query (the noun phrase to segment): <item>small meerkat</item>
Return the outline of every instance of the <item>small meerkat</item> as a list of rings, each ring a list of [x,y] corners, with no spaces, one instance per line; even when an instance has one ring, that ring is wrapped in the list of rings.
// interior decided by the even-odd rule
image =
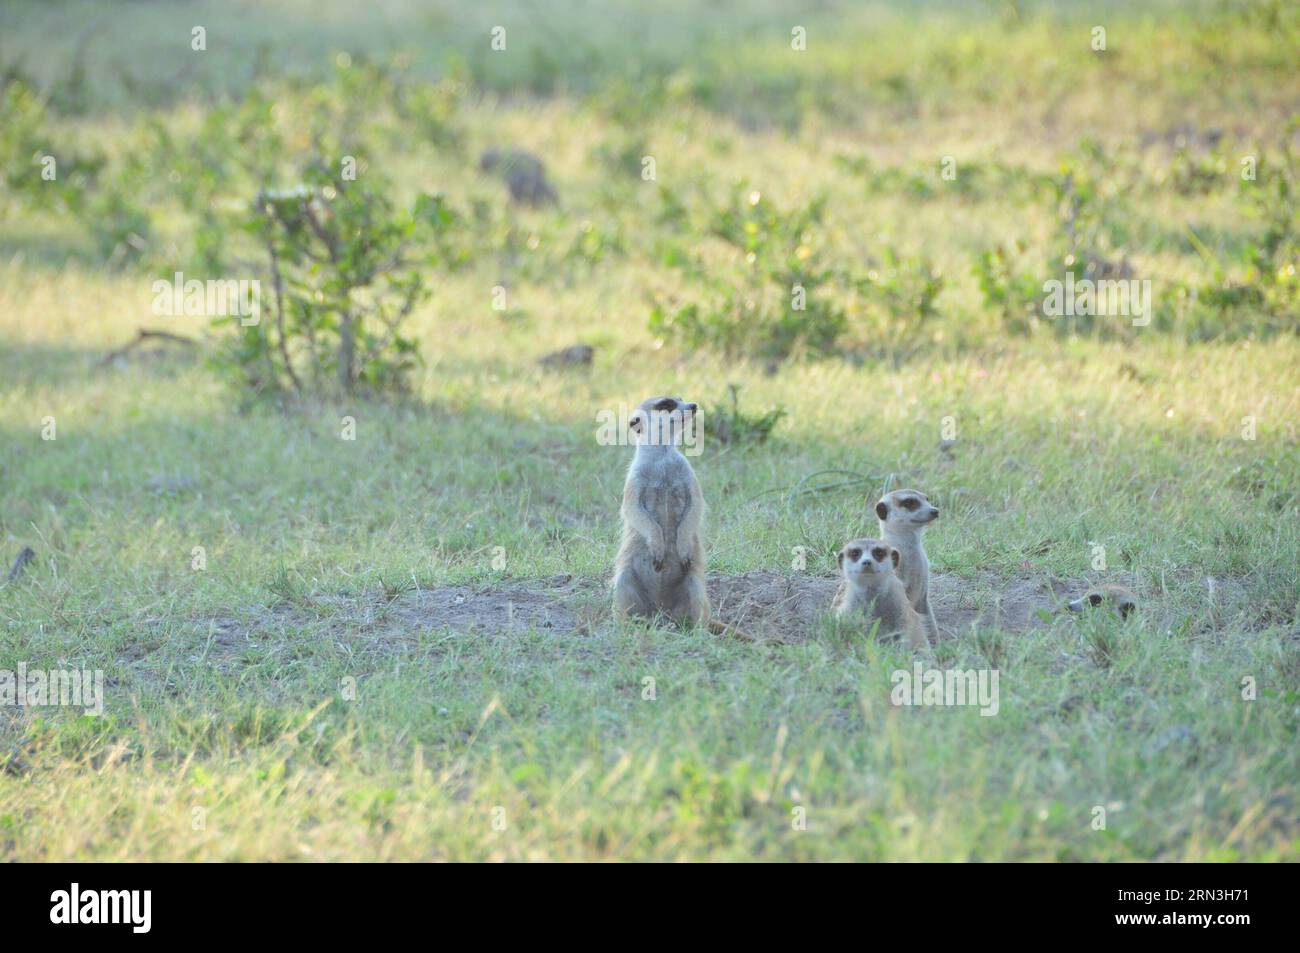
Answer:
[[[751,636],[727,624],[710,620],[711,610],[705,583],[705,563],[701,529],[705,506],[701,487],[690,463],[678,449],[687,426],[693,424],[699,406],[677,397],[656,397],[645,400],[629,418],[629,427],[635,436],[636,450],[627,474],[622,505],[623,534],[613,577],[613,602],[616,615],[650,618],[661,613],[680,626],[704,625],[714,632],[753,641]]]
[[[877,502],[875,508],[882,538],[899,551],[901,559],[900,573],[909,602],[921,617],[929,640],[934,643],[939,637],[938,626],[928,600],[930,567],[922,539],[925,530],[939,515],[939,509],[932,505],[925,494],[916,489],[900,489],[888,493]]]
[[[902,634],[909,648],[914,650],[926,647],[927,641],[924,620],[909,602],[903,581],[896,573],[901,557],[899,550],[881,539],[861,538],[846,543],[837,556],[842,578],[833,603],[833,611],[841,619],[851,618],[859,613],[865,613],[868,620],[879,620],[878,636]]]
[[[1069,611],[1079,613],[1088,608],[1100,606],[1105,603],[1118,612],[1122,619],[1126,619],[1137,607],[1137,599],[1131,590],[1124,586],[1116,584],[1102,584],[1090,590],[1079,598],[1068,602],[1067,607]]]

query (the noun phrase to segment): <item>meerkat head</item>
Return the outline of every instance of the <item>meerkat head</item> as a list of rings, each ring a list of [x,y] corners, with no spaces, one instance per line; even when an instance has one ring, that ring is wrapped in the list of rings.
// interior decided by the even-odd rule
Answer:
[[[856,584],[866,584],[896,570],[900,566],[901,556],[898,550],[882,540],[870,538],[859,538],[844,544],[838,555],[839,566],[842,574],[848,582]]]
[[[1137,607],[1136,598],[1131,591],[1121,586],[1113,585],[1103,585],[1090,590],[1079,598],[1068,602],[1066,607],[1072,612],[1082,612],[1089,608],[1109,605],[1125,620]]]
[[[644,401],[629,417],[629,428],[634,433],[637,444],[671,446],[679,445],[687,428],[693,426],[698,409],[698,404],[685,402],[681,397],[653,397]]]
[[[886,494],[876,504],[876,513],[884,529],[896,533],[920,532],[939,516],[939,509],[932,505],[925,494],[916,489],[899,489]]]

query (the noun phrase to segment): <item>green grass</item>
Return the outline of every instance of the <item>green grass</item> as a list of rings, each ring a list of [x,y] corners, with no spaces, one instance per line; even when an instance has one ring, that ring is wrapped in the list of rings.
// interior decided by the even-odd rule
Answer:
[[[1021,238],[1036,252],[1060,236],[1059,210],[1023,182],[1078,159],[1085,135],[1115,158],[1103,230],[1160,293],[1207,276],[1187,229],[1232,263],[1262,228],[1235,176],[1237,155],[1275,151],[1296,98],[1295,23],[1167,4],[1148,16],[1105,14],[1113,57],[1099,64],[1087,48],[1089,22],[1064,7],[1031,8],[1019,25],[939,4],[881,18],[828,6],[811,19],[805,59],[787,49],[792,15],[774,4],[598,17],[576,3],[554,16],[566,44],[521,33],[518,53],[492,59],[485,31],[527,5],[463,16],[392,2],[373,20],[340,3],[316,18],[285,1],[262,20],[211,4],[10,4],[0,20],[0,55],[52,90],[52,133],[126,151],[142,115],[181,131],[251,79],[256,37],[269,35],[268,68],[325,80],[335,49],[382,58],[438,35],[411,66],[417,82],[460,60],[469,91],[454,116],[464,153],[435,148],[381,117],[372,161],[404,196],[436,187],[461,211],[484,205],[465,267],[433,274],[434,298],[413,317],[425,364],[410,398],[249,402],[190,354],[101,363],[141,325],[201,336],[205,319],[151,316],[151,280],[184,258],[188,221],[169,207],[154,208],[160,240],[145,264],[108,268],[76,216],[7,203],[0,243],[0,558],[30,544],[38,560],[0,593],[0,667],[103,669],[107,714],[0,707],[0,857],[7,859],[575,859],[1294,860],[1300,857],[1300,621],[1300,339],[1252,332],[1249,314],[1208,342],[1175,325],[1084,336],[1008,336],[969,273],[974,253]],[[789,571],[795,547],[807,547],[808,573],[829,574],[840,542],[875,526],[868,509],[885,480],[922,487],[945,511],[926,541],[934,567],[984,600],[1026,572],[1072,579],[1130,575],[1146,604],[1137,622],[1059,620],[1025,632],[967,631],[937,648],[935,666],[1000,670],[1000,710],[892,707],[890,673],[912,661],[894,648],[820,629],[798,644],[756,646],[603,618],[578,633],[475,631],[396,625],[383,606],[396,592],[457,584],[486,589],[608,575],[618,540],[617,509],[629,450],[596,444],[597,412],[667,391],[719,408],[734,383],[747,412],[787,411],[767,444],[706,448],[694,462],[707,499],[711,572]],[[877,354],[890,325],[855,324],[860,358],[754,364],[684,351],[647,328],[653,297],[700,293],[692,274],[664,262],[678,242],[712,274],[735,268],[734,255],[704,231],[738,179],[786,208],[829,196],[818,248],[846,268],[878,263],[885,246],[930,259],[946,280],[935,315],[907,350]],[[1141,142],[1182,122],[1223,129],[1229,176],[1205,195],[1179,196],[1159,181],[1170,155]],[[557,211],[506,210],[500,185],[473,167],[479,146],[517,142],[545,157],[563,204]],[[874,190],[837,155],[937,180],[939,157],[1013,167],[1011,181],[960,196]],[[69,87],[76,33],[61,26],[84,10],[106,25],[89,47],[84,112]],[[183,90],[164,80],[191,60],[169,38],[207,20],[210,49]],[[537,357],[580,340],[597,348],[591,371],[542,372]],[[657,156],[658,182],[618,176],[603,157],[626,146]],[[862,474],[857,485],[790,498],[802,478],[828,468]],[[663,220],[663,188],[687,203],[686,225]],[[621,250],[572,252],[590,234],[617,237]],[[508,277],[510,312],[492,311],[491,291]],[[636,22],[658,22],[641,47],[627,40]],[[135,86],[114,79],[114,59],[141,73]],[[958,428],[950,454],[939,447],[946,417]],[[1106,546],[1108,571],[1091,570],[1095,544]],[[356,418],[356,441],[340,439],[342,417]]]

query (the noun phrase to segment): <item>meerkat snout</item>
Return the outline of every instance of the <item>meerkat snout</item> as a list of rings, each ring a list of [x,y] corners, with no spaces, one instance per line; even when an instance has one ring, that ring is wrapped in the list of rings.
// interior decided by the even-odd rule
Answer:
[[[1137,600],[1133,593],[1123,585],[1105,584],[1089,591],[1079,598],[1067,602],[1067,608],[1070,612],[1079,613],[1088,608],[1097,607],[1107,603],[1120,615],[1121,619],[1126,619],[1137,609]]]

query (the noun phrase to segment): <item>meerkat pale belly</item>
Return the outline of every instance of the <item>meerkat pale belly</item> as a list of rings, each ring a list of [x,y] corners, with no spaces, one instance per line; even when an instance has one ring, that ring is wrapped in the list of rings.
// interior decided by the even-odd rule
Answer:
[[[616,615],[651,618],[662,614],[679,625],[705,625],[712,632],[754,642],[754,636],[732,625],[711,618],[711,608],[705,584],[705,568],[701,526],[705,507],[702,489],[689,462],[678,449],[688,425],[693,430],[697,405],[665,396],[644,401],[630,419],[629,426],[636,437],[636,451],[625,482],[622,506],[623,533],[613,580],[613,604]]]
[[[939,510],[931,504],[926,495],[917,490],[905,489],[891,492],[880,499],[875,507],[883,540],[899,551],[901,561],[898,570],[910,603],[920,616],[930,642],[937,641],[939,634],[937,623],[929,603],[930,565],[922,543],[925,528],[939,516]]]
[[[618,563],[626,567],[644,596],[647,611],[639,614],[652,614],[657,609],[666,612],[680,606],[679,590],[698,566],[702,572],[703,557],[699,550],[699,539],[688,539],[691,495],[683,474],[674,474],[670,480],[657,480],[634,473],[628,477],[635,490],[639,508],[651,517],[662,533],[662,547],[654,547],[625,520],[624,544]]]
[[[704,584],[704,559],[700,533],[704,504],[702,492],[690,463],[678,450],[684,423],[694,415],[697,406],[674,398],[653,398],[644,402],[629,422],[637,438],[637,449],[625,483],[622,508],[623,538],[614,569],[614,608],[618,614],[650,617],[661,613],[680,624],[697,624],[709,621],[710,606]]]

